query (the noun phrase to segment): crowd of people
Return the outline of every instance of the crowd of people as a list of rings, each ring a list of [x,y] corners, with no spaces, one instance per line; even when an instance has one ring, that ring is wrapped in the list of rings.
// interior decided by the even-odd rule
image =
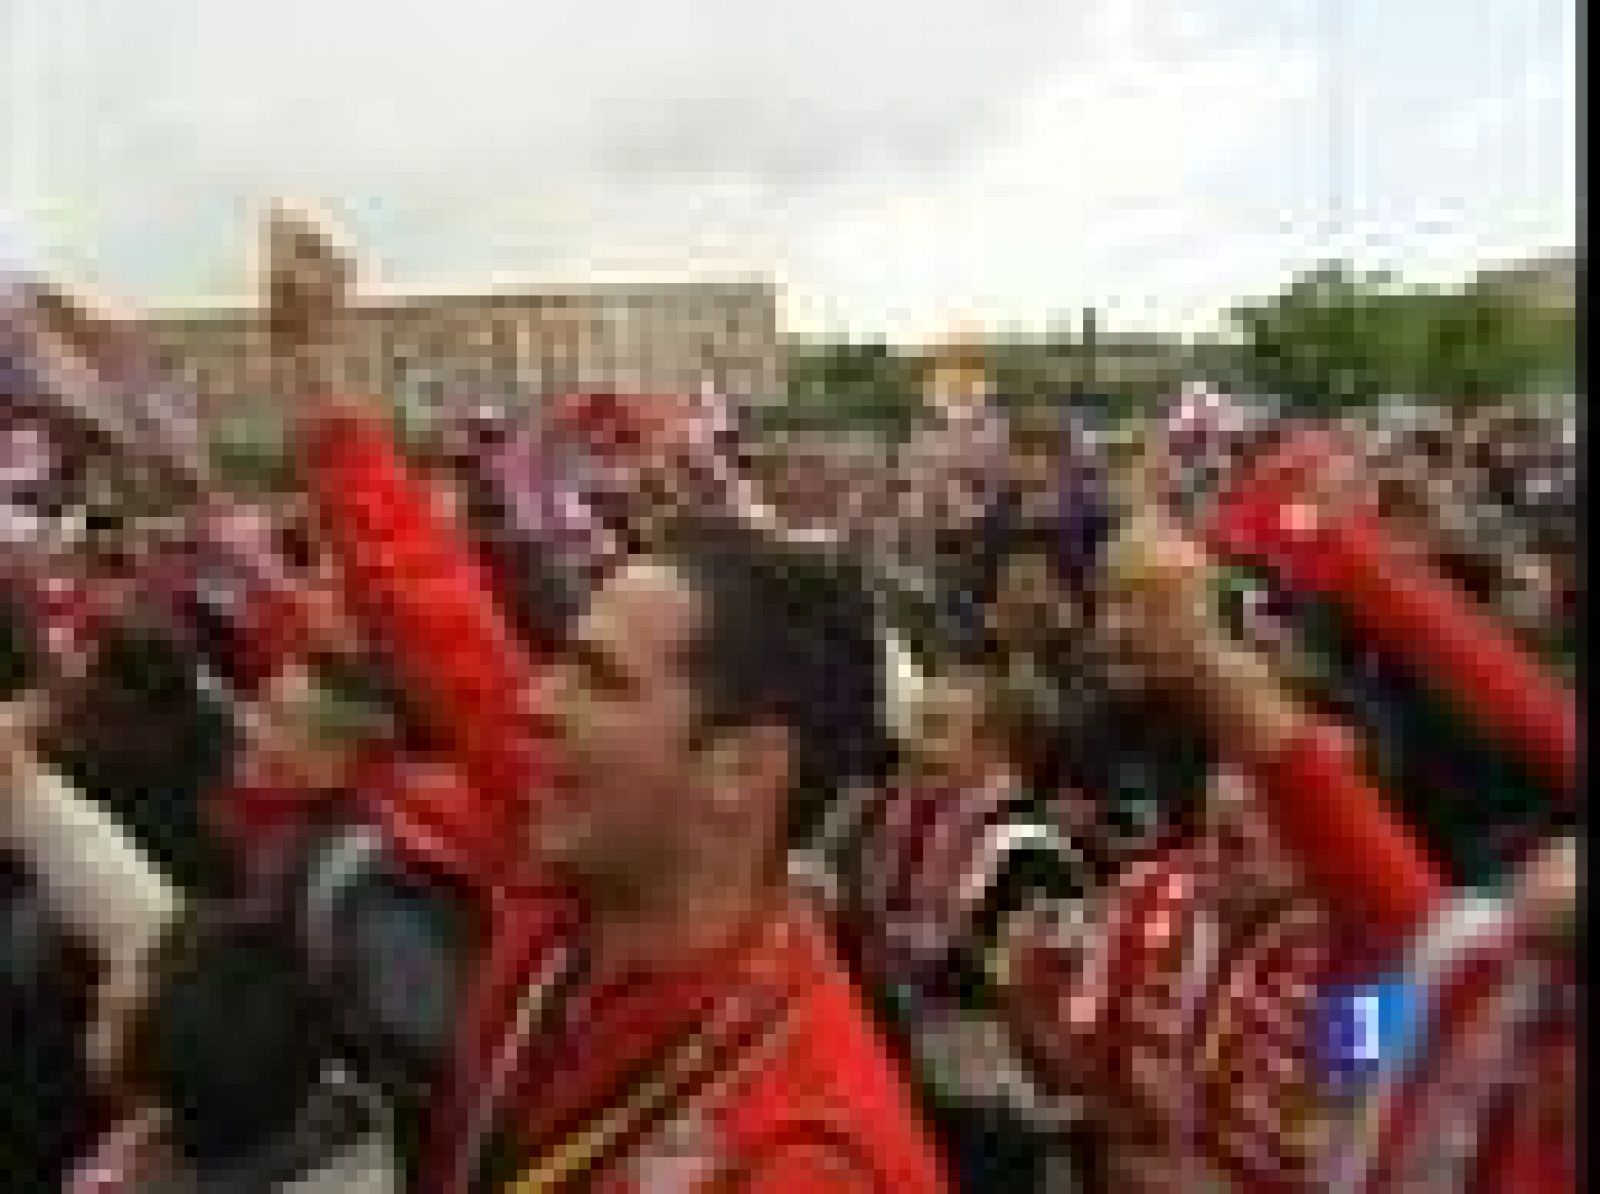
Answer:
[[[421,455],[401,454],[380,401],[347,396],[335,369],[350,266],[307,229],[279,222],[267,303],[295,447],[295,486],[279,495],[233,493],[208,467],[184,404],[128,335],[21,268],[0,281],[0,1006],[0,1179],[15,1191],[625,1191],[835,1194],[941,1191],[1558,1191],[1576,1188],[1579,520],[1575,409],[1523,401],[1463,413],[1436,402],[1302,418],[1195,387],[1159,416],[1108,427],[1071,402],[1006,404],[965,347],[934,362],[924,425],[905,445],[754,440],[716,395],[568,394],[515,411],[460,406]]]

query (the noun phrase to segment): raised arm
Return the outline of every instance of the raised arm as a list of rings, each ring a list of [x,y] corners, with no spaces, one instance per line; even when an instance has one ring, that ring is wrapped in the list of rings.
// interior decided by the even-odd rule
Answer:
[[[111,971],[133,971],[182,910],[183,899],[108,813],[82,795],[35,754],[28,741],[23,704],[0,708],[0,784],[7,792],[0,800],[0,840],[26,858],[59,916]]]
[[[1308,437],[1290,444],[1244,479],[1220,508],[1210,535],[1213,545],[1225,553],[1272,567],[1296,587],[1325,594],[1339,603],[1371,646],[1416,671],[1435,691],[1445,694],[1485,733],[1522,756],[1561,801],[1577,800],[1582,755],[1577,702],[1571,690],[1516,643],[1505,629],[1444,578],[1397,549],[1377,519],[1337,493],[1343,448],[1334,442]]]
[[[424,485],[401,458],[390,429],[372,405],[339,396],[333,360],[351,272],[348,262],[307,222],[283,215],[272,224],[269,292],[277,353],[298,393],[301,455],[305,479],[353,606],[445,744],[475,797],[474,808],[461,810],[458,828],[492,870],[504,850],[516,847],[527,804],[548,787],[548,755],[526,708],[536,671],[493,597],[490,583],[462,534],[444,522]]]
[[[1123,538],[1117,572],[1129,641],[1150,655],[1166,681],[1188,695],[1223,750],[1250,769],[1262,791],[1264,808],[1282,845],[1329,908],[1380,953],[1397,951],[1426,925],[1445,899],[1445,886],[1434,865],[1367,776],[1353,741],[1338,727],[1321,721],[1302,705],[1261,656],[1231,641],[1211,617],[1206,596],[1207,557],[1159,516],[1138,520]]]

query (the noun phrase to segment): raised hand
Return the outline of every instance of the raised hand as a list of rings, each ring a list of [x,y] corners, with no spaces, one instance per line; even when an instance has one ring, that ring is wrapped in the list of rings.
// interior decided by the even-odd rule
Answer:
[[[1520,874],[1517,885],[1517,897],[1526,917],[1532,925],[1553,937],[1569,935],[1574,931],[1579,913],[1579,844],[1575,838],[1569,836],[1555,839],[1530,858]]]
[[[1102,621],[1105,632],[1113,638],[1120,656],[1143,667],[1154,681],[1165,686],[1184,685],[1201,675],[1221,636],[1210,607],[1210,561],[1202,548],[1180,529],[1172,517],[1150,502],[1129,516],[1107,554],[1103,579],[1107,600]]]
[[[268,213],[264,233],[263,296],[270,347],[285,373],[285,386],[296,401],[323,400],[338,389],[341,379],[337,367],[355,273],[353,259],[341,246],[331,224],[309,209],[281,202]]]
[[[42,698],[36,693],[0,703],[0,793],[7,791],[20,781],[27,772],[37,765],[35,750],[37,731],[44,718]]]
[[[1230,640],[1216,612],[1211,593],[1212,562],[1208,552],[1153,500],[1131,513],[1121,535],[1108,552],[1104,580],[1106,603],[1102,620],[1109,645],[1144,671],[1149,681],[1189,700],[1214,729],[1222,746],[1253,756],[1270,753],[1304,727],[1306,715],[1265,657]]]

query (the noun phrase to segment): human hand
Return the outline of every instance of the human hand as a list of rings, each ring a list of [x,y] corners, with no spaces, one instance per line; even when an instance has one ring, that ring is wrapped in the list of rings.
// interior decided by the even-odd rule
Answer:
[[[1211,563],[1203,549],[1167,514],[1149,505],[1131,517],[1108,551],[1103,579],[1105,600],[1101,613],[1102,632],[1118,657],[1138,667],[1148,680],[1162,687],[1189,693],[1210,670],[1223,635],[1211,609],[1210,592]]]
[[[1273,754],[1305,726],[1307,716],[1266,657],[1230,639],[1212,601],[1211,563],[1207,553],[1166,514],[1152,504],[1134,515],[1108,555],[1101,633],[1107,647],[1142,671],[1146,682],[1188,702],[1224,748],[1250,758]]]
[[[1519,876],[1516,898],[1529,924],[1535,929],[1559,936],[1570,930],[1578,914],[1579,864],[1577,839],[1565,836],[1546,844],[1529,859]]]
[[[35,694],[29,694],[0,704],[0,797],[4,796],[25,773],[35,765],[35,753],[39,727],[43,724],[45,716],[45,703],[43,698]]]
[[[308,209],[281,202],[268,213],[265,231],[265,295],[269,329],[275,351],[291,354],[327,341],[333,335],[347,305],[354,272],[352,259],[338,248],[328,225]]]
[[[309,209],[281,202],[267,214],[263,251],[264,302],[269,340],[274,356],[285,373],[285,390],[301,403],[316,401],[317,409],[300,412],[312,416],[327,413],[328,403],[351,404],[354,400],[344,396],[339,361],[355,271],[353,257],[342,248],[331,223]],[[361,413],[372,413],[366,403],[359,403]]]

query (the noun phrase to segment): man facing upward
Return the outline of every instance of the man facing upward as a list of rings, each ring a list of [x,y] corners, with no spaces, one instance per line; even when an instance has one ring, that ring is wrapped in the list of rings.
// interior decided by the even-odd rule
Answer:
[[[883,765],[880,664],[868,599],[835,571],[732,530],[701,527],[679,549],[628,564],[599,589],[546,693],[564,741],[569,798],[557,798],[540,818],[534,852],[571,876],[586,898],[587,921],[562,973],[549,975],[550,995],[521,1017],[527,1031],[499,1035],[488,1074],[506,1074],[497,1131],[485,1132],[466,1168],[497,1190],[651,1190],[914,1194],[946,1188],[905,1091],[815,915],[785,887],[785,840],[812,800]]]

